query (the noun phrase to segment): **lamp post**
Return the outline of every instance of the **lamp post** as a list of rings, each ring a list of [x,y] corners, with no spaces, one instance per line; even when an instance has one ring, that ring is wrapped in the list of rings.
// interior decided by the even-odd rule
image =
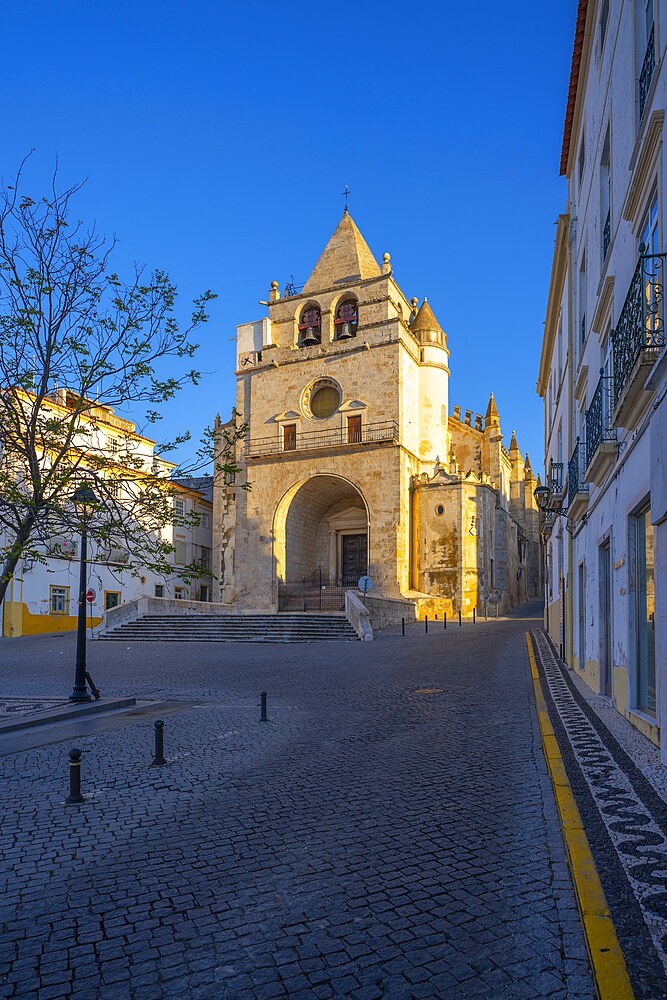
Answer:
[[[69,698],[71,702],[79,703],[91,700],[91,696],[86,685],[86,602],[87,580],[87,518],[90,511],[97,499],[89,485],[81,485],[74,493],[72,499],[81,524],[81,541],[79,587],[77,635],[75,675],[74,687]]]

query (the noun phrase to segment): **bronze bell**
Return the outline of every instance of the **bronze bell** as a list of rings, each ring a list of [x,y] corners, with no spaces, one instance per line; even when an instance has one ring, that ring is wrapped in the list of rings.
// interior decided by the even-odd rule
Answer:
[[[313,327],[308,327],[302,341],[302,346],[310,346],[318,343],[318,339],[315,334]]]
[[[354,334],[351,330],[349,322],[344,322],[341,327],[341,331],[338,337],[339,340],[344,340],[353,338]]]

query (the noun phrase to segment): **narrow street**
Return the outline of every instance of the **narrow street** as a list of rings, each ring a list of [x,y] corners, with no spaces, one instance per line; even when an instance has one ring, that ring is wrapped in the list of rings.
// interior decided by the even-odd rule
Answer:
[[[517,617],[444,630],[441,622],[409,626],[407,637],[387,633],[371,643],[323,643],[298,646],[93,642],[88,663],[103,694],[188,702],[192,706],[164,715],[166,767],[152,767],[153,717],[129,724],[124,719],[73,742],[71,738],[2,756],[2,935],[0,939],[0,996],[133,998],[355,998],[593,998],[595,992],[553,794],[541,744],[524,633],[541,627],[539,617]],[[56,699],[72,685],[73,638],[48,637],[0,642],[1,690],[28,699]],[[664,970],[640,912],[641,928],[617,927],[622,944],[634,934],[636,969],[627,955],[637,997],[664,997]],[[66,806],[67,753],[73,744],[82,747],[83,806]],[[615,867],[618,888],[609,905],[640,910]],[[259,691],[267,690],[269,723],[259,722]]]

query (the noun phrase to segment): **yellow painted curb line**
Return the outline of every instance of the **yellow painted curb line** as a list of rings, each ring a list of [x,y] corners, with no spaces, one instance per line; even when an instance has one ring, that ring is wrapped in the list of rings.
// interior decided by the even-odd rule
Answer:
[[[525,633],[544,753],[552,783],[580,914],[586,944],[598,996],[602,1000],[634,1000],[634,994],[623,953],[616,932],[581,818],[565,769],[543,695],[530,635]]]

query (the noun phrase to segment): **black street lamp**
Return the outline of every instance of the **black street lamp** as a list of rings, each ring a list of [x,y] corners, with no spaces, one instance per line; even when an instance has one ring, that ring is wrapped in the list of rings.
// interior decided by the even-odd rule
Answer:
[[[534,491],[534,497],[540,511],[545,513],[550,512],[556,517],[567,513],[567,508],[562,507],[556,508],[549,507],[552,494],[552,490],[547,485],[540,485]]]
[[[74,493],[72,499],[81,523],[81,539],[78,614],[75,679],[72,693],[68,699],[72,702],[78,703],[92,700],[86,684],[86,603],[87,581],[87,519],[90,512],[97,501],[96,496],[89,485],[81,485]]]

